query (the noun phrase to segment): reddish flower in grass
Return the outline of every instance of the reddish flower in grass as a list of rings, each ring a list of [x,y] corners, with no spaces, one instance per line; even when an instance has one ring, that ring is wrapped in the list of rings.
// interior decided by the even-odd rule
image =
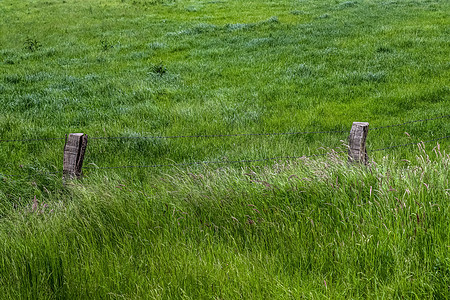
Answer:
[[[36,195],[35,194],[33,201],[32,207],[32,211],[37,211],[38,209],[38,203]]]

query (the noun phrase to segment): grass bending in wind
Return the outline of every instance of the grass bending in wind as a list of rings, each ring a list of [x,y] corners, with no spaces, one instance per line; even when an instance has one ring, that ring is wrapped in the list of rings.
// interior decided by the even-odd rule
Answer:
[[[280,162],[271,166],[240,169],[207,167],[175,170],[149,178],[145,181],[124,181],[122,176],[90,175],[82,181],[67,185],[64,190],[41,193],[39,197],[28,196],[28,203],[14,206],[3,203],[0,225],[0,294],[6,299],[144,299],[234,299],[365,298],[369,297],[394,298],[444,299],[449,296],[450,268],[449,249],[450,245],[449,174],[450,156],[438,147],[427,151],[420,146],[415,160],[409,161],[386,157],[365,167],[349,166],[344,157],[333,155],[326,158]]]

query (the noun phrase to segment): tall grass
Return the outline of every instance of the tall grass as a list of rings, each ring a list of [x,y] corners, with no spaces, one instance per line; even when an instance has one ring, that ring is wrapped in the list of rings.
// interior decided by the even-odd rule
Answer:
[[[68,185],[64,189],[25,199],[26,205],[4,207],[0,227],[0,292],[5,299],[82,299],[86,298],[161,299],[224,299],[375,298],[446,299],[450,294],[449,226],[449,155],[436,147],[432,150],[419,149],[416,159],[409,162],[387,157],[366,167],[348,166],[345,157],[334,155],[321,159],[303,159],[261,167],[239,169],[226,167],[216,169],[207,167],[190,170],[174,170],[145,181],[127,181],[122,177],[94,175]]]
[[[353,121],[367,121],[374,127],[449,114],[448,14],[450,2],[421,0],[387,1],[336,1],[250,0],[246,1],[146,0],[24,1],[4,0],[0,2],[0,294],[2,299],[220,299],[383,298],[448,299],[450,278],[449,231],[448,139],[435,149],[405,147],[368,153],[373,161],[368,167],[347,166],[346,159],[334,153],[323,159],[303,159],[273,163],[206,165],[175,168],[102,170],[96,167],[244,160],[314,154],[344,146],[347,133],[180,139],[89,139],[84,180],[62,185],[61,173],[63,140],[8,142],[4,140],[62,137],[69,132],[83,132],[92,137],[128,136],[132,137],[349,130]],[[448,136],[449,123],[442,119],[369,132],[368,147],[374,149]]]

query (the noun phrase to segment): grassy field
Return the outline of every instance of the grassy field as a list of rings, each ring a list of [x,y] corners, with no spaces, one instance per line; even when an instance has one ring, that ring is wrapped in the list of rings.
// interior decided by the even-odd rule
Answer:
[[[0,294],[6,299],[135,299],[334,298],[375,298],[450,299],[450,276],[449,139],[444,139],[418,147],[410,146],[369,153],[372,160],[369,168],[347,167],[345,155],[333,155],[320,158],[248,164],[102,170],[97,167],[266,159],[271,157],[300,156],[343,150],[353,121],[368,121],[372,128],[450,114],[450,2],[437,0],[281,1],[89,0],[0,0]],[[369,150],[449,136],[450,128],[448,118],[371,131],[368,140]],[[63,187],[59,174],[46,174],[61,171],[64,139],[20,142],[11,140],[63,137],[69,132],[82,132],[96,138],[126,136],[134,139],[89,139],[84,180]],[[202,138],[138,139],[134,137],[296,132],[307,131],[345,131],[340,133]],[[28,175],[14,177],[1,174]]]
[[[348,166],[342,157],[333,156],[323,160],[304,160],[245,171],[228,168],[206,168],[200,173],[181,171],[140,182],[130,182],[116,176],[90,176],[81,183],[74,183],[62,191],[47,191],[34,199],[27,199],[28,205],[13,209],[3,208],[7,213],[0,222],[0,293],[4,299],[322,299],[448,299],[450,276],[450,217],[448,184],[450,155],[437,151],[423,152],[411,163],[386,159],[377,164],[372,163],[368,169]]]

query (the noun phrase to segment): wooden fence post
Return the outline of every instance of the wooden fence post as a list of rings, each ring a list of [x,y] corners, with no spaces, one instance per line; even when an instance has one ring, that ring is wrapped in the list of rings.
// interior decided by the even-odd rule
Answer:
[[[72,133],[66,136],[66,141],[64,149],[63,168],[63,178],[66,180],[77,178],[78,179],[81,177],[83,160],[87,144],[87,135],[80,133]]]
[[[350,163],[354,163],[352,162],[367,164],[368,162],[368,158],[366,146],[366,140],[368,132],[369,127],[369,123],[365,122],[353,122],[349,137],[349,146],[348,153],[349,159],[348,157]]]

